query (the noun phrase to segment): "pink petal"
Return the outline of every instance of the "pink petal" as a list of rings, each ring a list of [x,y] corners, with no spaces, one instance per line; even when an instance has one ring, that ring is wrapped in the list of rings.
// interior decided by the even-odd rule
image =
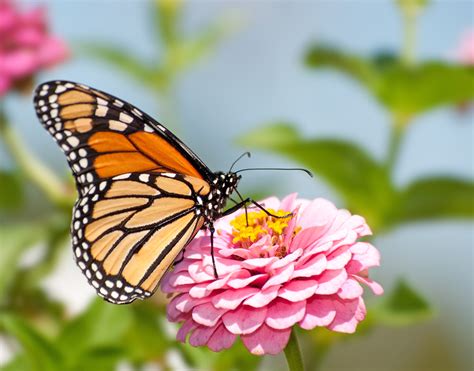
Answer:
[[[346,264],[350,261],[352,257],[352,253],[349,250],[349,246],[343,246],[332,252],[328,257],[327,255],[327,265],[326,269],[340,269],[344,268]]]
[[[344,282],[344,283],[339,290],[337,294],[342,299],[353,299],[357,298],[363,294],[363,289],[359,283],[355,280],[350,277]]]
[[[292,275],[292,279],[299,277],[313,277],[322,273],[326,267],[327,262],[326,257],[322,254],[320,254],[308,260],[304,265],[297,267]]]
[[[215,279],[213,271],[211,274],[206,271],[203,266],[199,262],[195,262],[195,263],[190,265],[188,268],[189,276],[191,277],[194,282],[201,282],[213,280]]]
[[[254,296],[250,297],[244,301],[244,304],[246,304],[255,308],[260,308],[267,305],[269,303],[277,297],[280,286],[272,286],[270,287],[262,290],[255,294]]]
[[[330,298],[325,298],[316,296],[312,298],[307,300],[306,308],[306,312],[304,317],[300,323],[300,326],[304,329],[310,330],[318,326],[324,327],[329,325],[334,319],[336,315],[336,311],[333,302],[334,300]]]
[[[4,74],[12,77],[17,79],[18,78],[26,77],[32,74],[39,66],[38,61],[36,57],[33,52],[24,50],[10,52],[2,57],[2,61],[0,61],[0,71]]]
[[[176,337],[178,341],[185,342],[186,342],[186,338],[189,332],[193,331],[197,326],[197,324],[191,319],[187,319],[179,329]]]
[[[380,254],[377,249],[370,244],[365,242],[358,242],[351,247],[351,251],[353,254],[352,260],[347,264],[346,270],[350,273],[357,273],[372,267],[380,265]]]
[[[317,287],[317,282],[314,280],[293,280],[284,285],[279,291],[278,296],[292,302],[296,302],[304,300],[314,295],[315,291]]]
[[[321,227],[309,227],[300,231],[293,239],[291,245],[291,252],[299,248],[305,250],[317,242],[321,237]]]
[[[293,205],[297,198],[298,193],[292,193],[288,195],[281,201],[280,206],[279,208],[290,212],[294,209]]]
[[[299,225],[304,229],[314,227],[318,227],[320,231],[320,235],[326,231],[328,226],[333,220],[337,213],[336,207],[330,202],[321,198],[317,198],[310,203],[303,211],[299,219]]]
[[[327,327],[334,331],[342,332],[347,333],[351,333],[355,332],[357,325],[361,321],[365,318],[366,311],[365,306],[363,301],[360,297],[353,300],[335,300],[334,304],[336,311],[336,316],[332,323]]]
[[[233,311],[228,312],[222,316],[222,320],[227,330],[234,334],[248,334],[253,332],[261,326],[265,320],[267,312],[267,308],[265,307],[256,309],[248,306],[244,305]]]
[[[289,265],[278,272],[275,272],[273,276],[266,282],[262,288],[263,289],[265,289],[272,286],[280,285],[280,284],[288,281],[292,275],[294,271],[294,264],[289,264]]]
[[[291,331],[290,328],[283,330],[275,330],[264,324],[256,331],[250,334],[241,336],[242,341],[248,350],[253,354],[257,355],[272,354],[274,355],[280,353],[286,346],[288,342]]]
[[[360,282],[361,282],[367,285],[372,291],[375,295],[382,295],[384,292],[384,290],[382,286],[376,282],[372,280],[367,277],[362,277],[358,275],[351,276]]]
[[[347,272],[343,269],[339,270],[328,270],[323,273],[318,279],[318,286],[316,289],[316,294],[326,295],[335,294],[341,287],[347,279]]]
[[[189,339],[189,343],[193,346],[198,347],[196,346],[201,346],[207,344],[208,341],[217,328],[217,325],[216,327],[212,327],[198,326],[192,333]]]
[[[227,309],[218,309],[214,307],[211,303],[205,303],[195,307],[192,311],[192,317],[195,322],[199,324],[204,326],[211,327],[215,326],[223,314],[227,312]]]
[[[230,287],[235,289],[245,287],[256,281],[261,280],[269,276],[266,274],[258,274],[250,276],[250,273],[247,271],[245,271],[249,276],[245,278],[237,278],[229,280],[227,284]]]
[[[41,46],[38,51],[38,58],[42,66],[50,67],[63,61],[67,58],[69,54],[68,49],[64,41],[58,38],[54,37],[49,37],[42,42]]]
[[[195,282],[192,277],[188,274],[189,273],[185,271],[178,274],[173,274],[168,281],[170,286],[175,287],[181,285],[194,284]]]
[[[183,315],[184,317],[188,315],[186,315],[182,312],[177,309],[174,305],[168,305],[166,309],[167,319],[171,322],[178,322],[182,320],[183,320]]]
[[[284,257],[271,264],[270,268],[272,269],[276,269],[281,268],[296,260],[303,254],[303,250],[299,248]]]
[[[231,347],[235,341],[237,335],[230,333],[222,323],[214,332],[208,340],[207,345],[210,349],[216,352],[220,351],[224,349],[227,349]]]
[[[244,261],[241,262],[242,266],[243,267],[249,269],[255,269],[262,268],[268,266],[274,262],[278,260],[278,258],[276,257],[270,257],[268,258],[260,258],[248,259]]]
[[[232,310],[236,308],[240,305],[243,300],[251,296],[260,291],[258,288],[250,287],[245,287],[245,288],[233,290],[226,290],[223,292],[212,297],[212,301],[213,305],[217,308],[223,308],[227,310]]]
[[[280,329],[278,330],[289,328],[299,321],[304,317],[306,305],[306,301],[305,300],[298,302],[290,302],[286,300],[282,299],[277,299],[269,305],[267,315],[265,322],[267,325],[275,329]]]
[[[207,300],[205,299],[195,299],[191,297],[187,294],[181,294],[176,297],[170,302],[169,306],[174,306],[179,311],[185,313],[190,311],[197,305],[201,304]]]

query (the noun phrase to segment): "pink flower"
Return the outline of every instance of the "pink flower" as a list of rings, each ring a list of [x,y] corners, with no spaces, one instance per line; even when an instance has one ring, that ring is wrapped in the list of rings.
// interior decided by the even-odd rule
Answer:
[[[461,39],[455,54],[458,61],[464,64],[469,65],[474,65],[474,30],[470,30],[465,33]]]
[[[215,352],[231,347],[238,335],[252,354],[277,354],[286,347],[292,327],[297,324],[307,330],[320,326],[339,332],[353,333],[360,321],[364,319],[366,311],[362,296],[363,292],[362,283],[370,287],[376,295],[384,293],[382,287],[368,278],[368,269],[379,265],[380,254],[369,242],[356,242],[359,237],[370,235],[371,231],[362,217],[350,214],[347,210],[339,210],[330,202],[320,198],[310,201],[296,198],[295,193],[280,201],[273,197],[262,202],[268,210],[281,216],[293,213],[293,218],[272,218],[261,211],[249,211],[247,226],[244,210],[222,218],[215,225],[217,232],[214,239],[216,266],[219,278],[214,277],[208,232],[200,232],[185,250],[184,259],[165,275],[161,287],[164,292],[175,295],[167,307],[168,320],[175,322],[184,322],[176,337],[184,343],[189,334],[189,343],[194,346],[206,345]]]
[[[39,7],[23,13],[19,12],[10,0],[0,0],[0,97],[12,89],[22,89],[35,74],[44,69],[63,61],[68,55],[68,50],[64,42],[48,33],[44,9]]]

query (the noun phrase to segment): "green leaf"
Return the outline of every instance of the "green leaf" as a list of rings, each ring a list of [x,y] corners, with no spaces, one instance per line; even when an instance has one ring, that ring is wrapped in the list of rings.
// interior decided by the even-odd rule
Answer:
[[[5,211],[3,210],[9,211],[17,209],[22,206],[23,201],[24,197],[24,193],[22,183],[17,175],[12,172],[0,171],[0,211]]]
[[[408,117],[439,107],[447,105],[454,105],[474,99],[474,68],[469,66],[462,66],[450,65],[439,62],[427,62],[411,68],[398,64],[387,70],[380,77],[380,83],[376,92],[379,100],[393,112],[403,116]]]
[[[474,183],[471,181],[447,177],[420,178],[400,192],[400,197],[394,212],[396,214],[394,218],[399,222],[403,222],[423,220],[443,218],[474,218]]]
[[[428,61],[415,66],[407,66],[400,62],[393,54],[385,53],[379,53],[370,58],[365,58],[340,51],[331,47],[315,45],[306,55],[305,62],[310,68],[331,68],[339,71],[358,81],[369,90],[374,97],[389,110],[397,116],[409,117],[426,112],[432,109],[447,105],[453,105],[474,99],[474,66],[455,65],[437,61]]]
[[[117,306],[97,298],[89,307],[85,312],[66,325],[63,331],[57,340],[57,344],[67,359],[69,366],[77,365],[83,356],[87,353],[99,348],[120,347],[122,344],[122,338],[129,328],[132,322],[132,318],[130,308],[126,306]]]
[[[0,371],[28,371],[32,370],[32,366],[26,355],[24,353],[20,353],[22,354],[16,356],[3,366],[0,366]]]
[[[137,303],[130,307],[133,318],[132,323],[124,336],[124,343],[123,345],[127,352],[129,360],[133,362],[146,362],[158,359],[163,358],[175,340],[168,337],[165,330],[159,320],[161,318],[165,318],[164,307],[157,307],[154,303],[144,302],[142,303]]]
[[[84,53],[108,64],[123,72],[140,83],[148,87],[160,90],[165,88],[169,82],[167,77],[161,73],[159,69],[148,66],[145,62],[139,60],[132,56],[129,52],[113,46],[94,43],[84,43],[80,45]]]
[[[379,304],[373,307],[371,311],[373,319],[376,323],[392,326],[404,326],[409,325],[426,320],[432,317],[434,313],[428,302],[405,281],[401,278],[396,284],[391,293],[380,299]]]
[[[326,45],[315,45],[309,49],[305,57],[305,62],[308,67],[315,68],[332,68],[348,75],[361,83],[371,90],[373,90],[378,79],[377,73],[371,61],[358,56],[345,53]]]
[[[155,0],[154,6],[155,8],[155,21],[158,25],[159,35],[164,44],[169,46],[175,44],[179,39],[179,33],[178,29],[180,18],[182,11],[183,5],[182,1],[176,0]]]
[[[198,36],[187,40],[183,40],[172,48],[169,47],[165,69],[171,70],[175,73],[186,70],[199,60],[211,53],[219,43],[223,39],[230,33],[233,25],[218,21],[208,27],[204,30],[200,32]]]
[[[6,294],[8,296],[9,288],[15,275],[18,270],[18,263],[25,251],[33,245],[41,240],[45,237],[45,229],[43,225],[27,224],[21,224],[9,225],[5,224],[0,226],[0,238],[1,242],[0,255],[0,304],[4,301]]]
[[[17,340],[18,340],[22,347],[30,364],[30,370],[47,371],[63,370],[61,357],[59,352],[54,347],[49,340],[44,337],[26,322],[24,318],[18,317],[12,314],[0,314],[0,327]]]
[[[125,359],[123,348],[105,347],[97,348],[82,354],[76,365],[68,367],[68,371],[98,370],[103,371],[113,371],[117,370],[117,366],[118,362]]]
[[[362,215],[367,218],[373,230],[383,226],[386,212],[390,209],[394,195],[394,191],[384,167],[379,164],[362,149],[351,143],[340,140],[322,139],[304,139],[290,126],[282,124],[276,124],[257,129],[240,138],[238,142],[245,146],[270,151],[287,157],[308,168],[327,182],[338,191],[351,211]]]

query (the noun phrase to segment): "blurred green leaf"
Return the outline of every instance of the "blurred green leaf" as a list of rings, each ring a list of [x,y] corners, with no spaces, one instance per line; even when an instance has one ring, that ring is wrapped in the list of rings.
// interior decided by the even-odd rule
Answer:
[[[53,371],[55,370],[62,371],[61,360],[60,354],[54,347],[49,340],[44,337],[26,322],[24,318],[9,314],[4,313],[0,315],[0,327],[10,335],[20,342],[25,353],[30,366],[28,369],[42,371]],[[19,361],[24,365],[27,363]]]
[[[457,66],[434,62],[428,62],[412,68],[405,67],[401,65],[397,65],[387,71],[381,78],[380,84],[377,92],[380,100],[394,112],[406,117],[421,113],[440,106],[457,104],[474,99],[474,68],[466,66]]]
[[[5,210],[9,211],[17,209],[22,206],[23,201],[24,197],[23,185],[18,176],[12,172],[0,171],[0,210]]]
[[[82,354],[80,358],[76,364],[68,367],[67,371],[101,370],[99,371],[113,371],[117,370],[117,365],[119,361],[124,360],[124,352],[122,348],[106,347],[97,348]]]
[[[337,190],[344,199],[351,211],[364,215],[368,220],[372,228],[376,229],[382,226],[385,218],[384,213],[388,211],[394,198],[394,190],[384,167],[379,164],[362,149],[351,143],[340,140],[322,139],[305,139],[291,126],[283,124],[275,124],[254,130],[239,139],[238,142],[244,146],[271,151],[285,156],[308,168],[321,177]]]
[[[27,371],[32,369],[30,363],[28,359],[24,353],[20,353],[22,354],[16,356],[4,365],[0,366],[0,370],[3,371]]]
[[[371,61],[358,56],[345,53],[335,48],[324,45],[317,45],[313,47],[306,53],[305,60],[306,65],[312,68],[331,68],[344,73],[358,81],[370,90],[374,90],[379,77]]]
[[[9,225],[5,224],[0,226],[0,238],[1,242],[0,255],[0,303],[2,303],[9,291],[8,289],[18,269],[18,263],[26,250],[36,243],[42,240],[45,236],[45,230],[44,226],[35,224],[19,224]]]
[[[155,12],[155,21],[159,27],[159,38],[163,41],[165,45],[172,45],[176,43],[179,39],[179,34],[178,29],[180,17],[182,9],[183,2],[180,0],[154,0]]]
[[[343,52],[334,48],[323,46],[315,46],[309,50],[305,59],[307,66],[314,68],[332,68],[344,73],[361,83],[388,109],[397,116],[408,117],[425,112],[431,109],[443,106],[456,104],[474,99],[474,66],[455,65],[441,62],[430,61],[414,66],[407,66],[399,62],[398,59],[386,53],[376,55],[371,58],[365,58]]]
[[[181,41],[181,42],[173,47],[169,48],[163,68],[167,71],[176,74],[189,68],[197,61],[210,54],[220,41],[230,33],[232,29],[232,25],[228,25],[224,22],[215,22],[199,33],[196,37]]]
[[[132,54],[114,46],[95,43],[83,43],[81,46],[84,53],[109,64],[126,74],[140,83],[148,87],[160,90],[165,88],[169,82],[167,77],[163,75],[157,67],[152,67],[131,55]]]
[[[387,294],[380,300],[378,304],[371,309],[372,314],[376,323],[392,326],[402,326],[409,325],[426,320],[432,317],[434,313],[428,302],[404,280],[400,279],[396,284],[391,293]]]
[[[400,197],[395,209],[396,214],[395,218],[398,222],[402,222],[440,218],[474,218],[474,183],[468,180],[446,177],[420,178],[400,192]]]
[[[128,354],[128,359],[134,362],[143,362],[163,358],[168,349],[175,341],[170,339],[166,334],[166,330],[158,320],[165,317],[164,308],[158,308],[154,303],[144,302],[142,303],[137,303],[130,307],[133,319],[131,324],[128,329],[123,338],[124,342],[124,346]]]
[[[132,316],[129,307],[110,304],[98,298],[90,305],[86,311],[66,325],[57,340],[57,346],[61,349],[67,360],[69,368],[73,365],[78,365],[82,357],[87,353],[99,348],[113,348],[122,346],[121,339],[129,328],[132,322]]]

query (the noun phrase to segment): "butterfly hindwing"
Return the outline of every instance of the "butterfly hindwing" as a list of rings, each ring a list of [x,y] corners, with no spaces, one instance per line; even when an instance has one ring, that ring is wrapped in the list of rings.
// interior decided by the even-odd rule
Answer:
[[[72,230],[74,255],[79,266],[99,295],[114,303],[127,303],[139,298],[146,298],[152,294],[165,271],[186,244],[192,239],[203,224],[204,220],[197,212],[193,195],[199,180],[193,185],[191,178],[176,174],[131,173],[115,177],[92,186],[77,200],[73,213]]]

